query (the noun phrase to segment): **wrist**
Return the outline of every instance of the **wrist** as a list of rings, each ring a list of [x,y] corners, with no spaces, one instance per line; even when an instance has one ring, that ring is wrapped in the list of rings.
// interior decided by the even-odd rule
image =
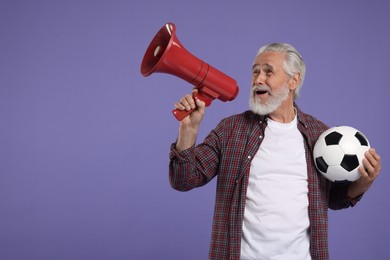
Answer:
[[[177,139],[176,143],[176,147],[175,147],[178,152],[180,152],[189,148],[195,145],[196,140],[198,131],[198,129],[196,128],[184,126],[181,125],[179,131],[178,139]]]
[[[361,196],[362,196],[362,193],[363,195],[365,191],[358,188],[356,184],[357,183],[352,183],[349,187],[347,191],[347,198],[350,199],[355,199]]]

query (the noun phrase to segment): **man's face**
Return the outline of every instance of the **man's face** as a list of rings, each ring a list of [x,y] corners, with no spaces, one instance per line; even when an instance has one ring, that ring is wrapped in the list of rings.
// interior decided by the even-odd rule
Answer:
[[[250,107],[254,112],[262,115],[269,114],[273,112],[280,107],[283,102],[289,97],[290,91],[288,84],[290,78],[283,69],[283,66],[285,54],[278,52],[266,52],[268,53],[263,53],[256,58],[252,71],[252,80],[251,82],[252,86],[250,96]]]

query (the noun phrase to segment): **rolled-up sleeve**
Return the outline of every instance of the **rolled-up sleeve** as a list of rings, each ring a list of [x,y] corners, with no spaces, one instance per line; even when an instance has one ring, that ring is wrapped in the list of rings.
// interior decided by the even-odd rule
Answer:
[[[220,156],[219,148],[220,144],[217,131],[213,129],[206,138],[204,142],[196,146],[193,146],[180,152],[175,149],[176,144],[174,142],[170,148],[169,179],[170,183],[173,188],[180,191],[187,191],[206,184],[215,177],[218,171]]]
[[[329,208],[336,210],[342,209],[355,206],[361,199],[363,196],[363,194],[359,196],[356,198],[349,198],[347,194],[348,194],[348,189],[351,183],[350,182],[346,182],[344,183],[332,183],[330,190],[329,199]]]

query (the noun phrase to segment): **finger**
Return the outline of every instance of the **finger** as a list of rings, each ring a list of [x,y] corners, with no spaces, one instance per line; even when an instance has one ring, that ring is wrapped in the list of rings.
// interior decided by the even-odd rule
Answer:
[[[188,111],[195,108],[196,106],[195,107],[195,102],[192,96],[193,95],[188,94],[187,95],[180,99],[180,103],[182,107],[183,110],[187,110]]]
[[[375,149],[371,148],[365,153],[365,157],[372,166],[376,172],[379,172],[380,170],[381,164],[380,160],[381,160],[379,155],[376,153]]]
[[[369,177],[372,175],[369,173],[374,171],[373,165],[372,167],[371,163],[366,159],[368,158],[363,158],[362,163],[363,164],[361,168],[362,168],[362,171],[360,171],[362,174],[362,176],[366,176]]]
[[[195,101],[197,106],[201,108],[204,108],[205,106],[205,102],[198,98],[200,97],[196,96],[195,97]]]
[[[370,148],[368,152],[369,152],[369,153],[372,157],[370,161],[374,166],[376,169],[377,167],[379,171],[380,170],[381,162],[381,158],[374,148]]]
[[[175,102],[174,107],[179,110],[185,110],[185,106],[183,106],[181,102]]]
[[[176,109],[181,110],[190,110],[191,108],[191,100],[190,102],[191,97],[190,96],[186,96],[182,98],[178,101],[180,102],[175,102],[174,106],[175,106]]]
[[[199,113],[203,115],[205,111],[205,102],[199,99],[200,98],[195,98],[196,106],[197,104],[198,109],[197,109]]]
[[[363,158],[363,166],[361,170],[359,170],[360,173],[369,180],[372,181],[377,178],[378,174],[379,174],[379,170],[373,166],[370,161],[366,158]]]

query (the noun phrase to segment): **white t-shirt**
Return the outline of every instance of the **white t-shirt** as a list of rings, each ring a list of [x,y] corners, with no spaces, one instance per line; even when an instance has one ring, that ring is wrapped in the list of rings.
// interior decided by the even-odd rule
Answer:
[[[241,259],[284,259],[288,260],[295,259],[305,260],[311,259],[309,250],[310,242],[308,230],[309,226],[308,207],[308,193],[307,170],[303,137],[297,127],[297,117],[290,123],[281,123],[268,119],[268,124],[265,130],[264,139],[255,157],[252,161],[250,171],[243,225],[243,236],[241,240]]]

